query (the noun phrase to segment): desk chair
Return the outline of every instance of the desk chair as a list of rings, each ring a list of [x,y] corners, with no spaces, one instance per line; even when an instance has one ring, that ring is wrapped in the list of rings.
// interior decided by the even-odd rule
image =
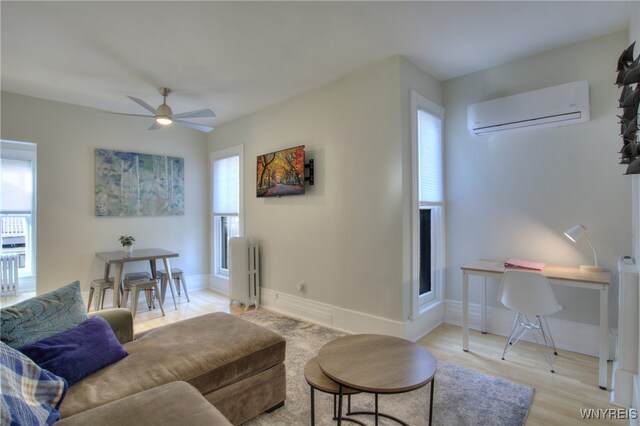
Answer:
[[[499,300],[508,308],[517,312],[512,330],[507,339],[503,353],[502,361],[509,350],[530,330],[536,342],[540,346],[552,373],[555,373],[549,348],[552,347],[555,355],[558,354],[545,317],[561,310],[563,306],[558,304],[548,279],[540,273],[530,271],[514,270],[506,270],[503,276],[499,292]],[[544,348],[539,342],[537,334],[542,337]],[[528,317],[535,318],[532,322]]]

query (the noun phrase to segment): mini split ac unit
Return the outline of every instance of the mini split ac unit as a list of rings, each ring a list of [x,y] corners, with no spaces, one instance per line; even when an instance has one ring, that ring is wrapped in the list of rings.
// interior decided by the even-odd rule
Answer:
[[[473,136],[486,136],[497,133],[521,131],[562,126],[590,121],[589,92],[588,81],[578,81],[569,83],[482,102],[468,106],[467,123],[469,131]]]

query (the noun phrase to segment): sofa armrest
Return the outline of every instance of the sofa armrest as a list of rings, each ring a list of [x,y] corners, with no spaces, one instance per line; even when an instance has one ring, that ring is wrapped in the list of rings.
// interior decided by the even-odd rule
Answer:
[[[133,328],[133,318],[130,310],[121,308],[117,309],[108,309],[90,313],[89,316],[99,316],[107,320],[121,344],[128,343],[134,339]]]

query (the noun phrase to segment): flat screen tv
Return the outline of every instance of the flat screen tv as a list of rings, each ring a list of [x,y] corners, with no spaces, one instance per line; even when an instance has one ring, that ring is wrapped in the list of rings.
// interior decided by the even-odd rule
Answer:
[[[294,195],[304,195],[305,191],[305,145],[299,146],[261,155],[257,157],[257,168],[256,185],[257,197],[276,197]]]

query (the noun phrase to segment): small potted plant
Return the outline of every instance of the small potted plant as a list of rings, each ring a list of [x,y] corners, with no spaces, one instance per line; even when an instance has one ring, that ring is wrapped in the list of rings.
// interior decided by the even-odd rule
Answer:
[[[129,254],[132,253],[133,245],[135,241],[135,237],[128,235],[123,235],[119,237],[119,241],[122,245],[125,252],[125,253]]]

